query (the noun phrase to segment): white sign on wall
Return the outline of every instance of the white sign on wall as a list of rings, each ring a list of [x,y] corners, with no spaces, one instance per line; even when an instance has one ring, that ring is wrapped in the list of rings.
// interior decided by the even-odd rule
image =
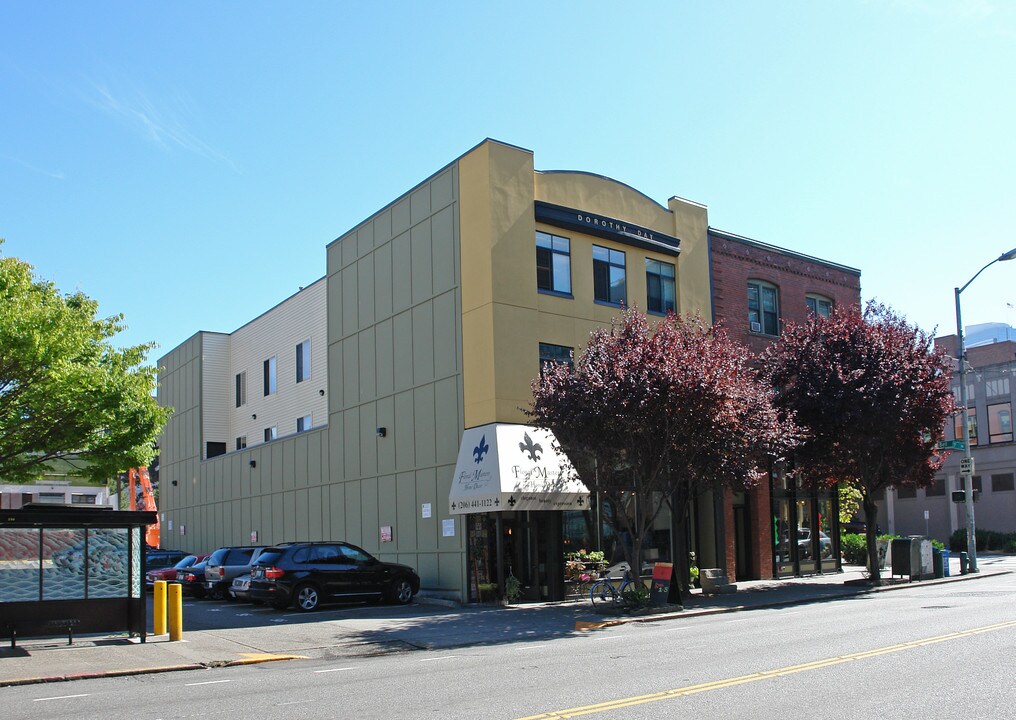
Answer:
[[[432,517],[432,503],[423,503],[421,510],[421,517],[425,519]]]
[[[442,524],[442,533],[443,537],[451,537],[455,536],[455,518],[450,518],[448,519],[443,519]]]

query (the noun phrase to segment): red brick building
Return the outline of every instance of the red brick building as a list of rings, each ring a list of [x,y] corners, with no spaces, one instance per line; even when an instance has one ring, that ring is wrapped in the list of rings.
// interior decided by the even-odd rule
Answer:
[[[715,322],[725,327],[733,338],[745,343],[757,354],[778,338],[786,322],[804,323],[811,311],[827,315],[831,307],[860,304],[860,270],[799,253],[709,227],[713,316]],[[817,493],[793,487],[776,471],[768,483],[747,492],[727,491],[722,524],[726,567],[729,578],[760,579],[839,570],[836,500],[833,493]]]

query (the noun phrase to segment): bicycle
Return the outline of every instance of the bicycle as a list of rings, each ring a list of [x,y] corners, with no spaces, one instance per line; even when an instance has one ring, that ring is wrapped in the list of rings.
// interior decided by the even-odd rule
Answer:
[[[597,609],[618,609],[627,605],[626,593],[634,591],[636,587],[629,570],[626,570],[621,578],[602,578],[594,583],[590,590],[590,597],[593,607]],[[616,585],[619,580],[620,584]]]

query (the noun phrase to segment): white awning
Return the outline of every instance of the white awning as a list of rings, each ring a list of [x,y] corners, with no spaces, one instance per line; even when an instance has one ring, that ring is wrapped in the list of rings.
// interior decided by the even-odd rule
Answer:
[[[493,423],[464,430],[449,497],[450,514],[463,514],[517,510],[583,510],[589,507],[590,492],[579,480],[573,466],[564,454],[554,450],[555,441],[551,431],[526,425]]]

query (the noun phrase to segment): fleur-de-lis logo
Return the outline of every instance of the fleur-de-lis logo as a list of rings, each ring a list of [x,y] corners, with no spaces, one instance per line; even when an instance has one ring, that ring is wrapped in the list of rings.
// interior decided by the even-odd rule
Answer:
[[[480,463],[485,455],[489,450],[489,446],[485,442],[485,434],[481,439],[480,443],[473,450],[474,461],[477,465]]]
[[[539,453],[543,452],[542,446],[538,443],[534,443],[528,434],[529,433],[524,433],[524,438],[525,442],[519,443],[520,450],[528,454],[530,458],[533,462],[537,462],[540,458]]]

